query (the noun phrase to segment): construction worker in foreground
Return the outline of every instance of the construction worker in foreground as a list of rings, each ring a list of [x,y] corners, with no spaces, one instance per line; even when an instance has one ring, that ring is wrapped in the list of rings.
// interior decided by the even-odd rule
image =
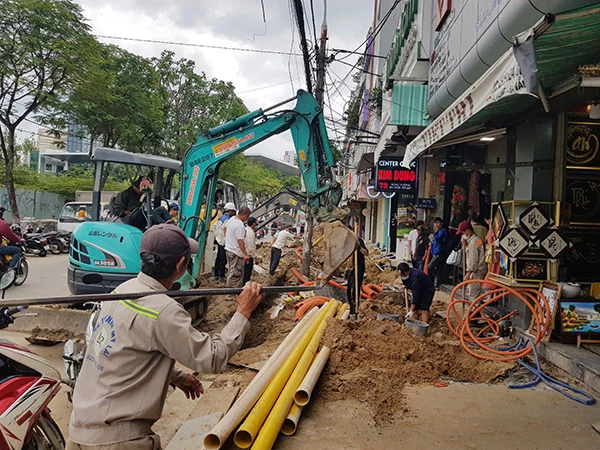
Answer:
[[[205,392],[200,381],[194,376],[174,367],[176,361],[199,373],[214,373],[222,371],[231,357],[239,350],[250,327],[248,319],[261,300],[261,285],[250,281],[237,299],[237,311],[221,332],[211,336],[192,327],[190,316],[179,303],[165,294],[150,295],[139,299],[108,302],[102,304],[97,323],[89,342],[85,359],[74,392],[67,450],[157,450],[161,448],[159,435],[154,434],[151,427],[161,416],[169,384],[181,389],[188,398],[195,399]],[[185,272],[193,254],[199,251],[198,243],[190,239],[176,225],[162,224],[153,227],[144,233],[141,242],[141,273],[135,278],[120,285],[114,292],[123,293],[169,290]]]

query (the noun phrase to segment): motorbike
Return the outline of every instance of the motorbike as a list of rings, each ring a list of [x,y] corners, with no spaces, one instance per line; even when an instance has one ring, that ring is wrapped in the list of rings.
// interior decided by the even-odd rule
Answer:
[[[5,340],[0,340],[0,448],[14,450],[65,450],[65,440],[48,407],[49,402],[60,392],[60,373],[46,360],[38,356],[26,348]],[[0,330],[7,327],[15,321],[23,307],[15,308],[0,308]],[[4,289],[14,281],[14,271],[7,271],[0,280],[0,288]]]
[[[27,278],[29,269],[27,260],[24,251],[24,244],[10,244],[15,245],[20,247],[23,252],[21,256],[19,264],[15,270],[15,278],[13,284],[16,286],[22,285]],[[0,273],[3,274],[7,272],[12,256],[8,255],[0,256]]]
[[[72,397],[76,382],[84,360],[86,349],[95,327],[98,320],[101,302],[90,302],[83,305],[86,309],[91,309],[91,314],[87,326],[85,336],[85,341],[82,343],[70,338],[64,345],[63,354],[64,369],[67,379],[62,381],[70,387],[67,393],[68,399],[72,403]]]
[[[10,226],[14,233],[23,238],[25,242],[24,247],[25,252],[32,254],[35,254],[41,257],[45,257],[50,249],[47,239],[43,238],[40,234],[32,233],[27,233],[23,234],[20,225],[14,224]]]
[[[52,231],[44,232],[44,226],[37,226],[34,231],[34,227],[30,224],[26,229],[26,234],[30,236],[34,234],[40,235],[41,238],[46,239],[49,247],[49,251],[53,254],[62,254],[65,250],[65,245],[69,246],[60,235],[59,231]]]

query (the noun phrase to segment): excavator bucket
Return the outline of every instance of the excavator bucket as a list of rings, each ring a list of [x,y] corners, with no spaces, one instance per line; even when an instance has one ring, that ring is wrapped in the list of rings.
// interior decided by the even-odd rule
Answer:
[[[358,246],[358,239],[354,233],[346,226],[338,221],[319,224],[323,230],[323,244],[324,250],[323,273],[323,283],[326,283],[333,275],[336,270],[346,261],[351,257]]]

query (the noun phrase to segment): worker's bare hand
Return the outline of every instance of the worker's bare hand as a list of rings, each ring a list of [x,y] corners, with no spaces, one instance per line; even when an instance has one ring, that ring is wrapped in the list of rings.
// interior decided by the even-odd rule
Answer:
[[[185,379],[180,385],[176,386],[183,391],[188,399],[192,399],[193,400],[200,397],[205,392],[203,387],[200,381],[194,376],[188,373]]]
[[[260,292],[262,288],[262,285],[255,282],[247,282],[242,292],[237,299],[237,312],[243,315],[247,318],[250,318],[252,312],[258,305],[262,301],[262,296]]]

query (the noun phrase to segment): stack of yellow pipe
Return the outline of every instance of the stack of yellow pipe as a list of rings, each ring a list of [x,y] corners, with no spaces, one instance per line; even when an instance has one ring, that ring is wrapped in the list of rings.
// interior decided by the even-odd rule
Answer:
[[[243,408],[238,408],[243,414],[237,418],[236,425],[247,413],[247,417],[234,435],[234,442],[239,448],[271,449],[285,420],[289,417],[293,424],[294,432],[300,416],[302,408],[294,403],[296,392],[301,385],[311,391],[323,368],[330,351],[324,346],[319,355],[315,357],[329,318],[333,317],[339,312],[341,305],[339,301],[332,299],[307,321],[302,332],[301,336],[285,360],[263,390],[258,400],[248,413]],[[223,431],[218,431],[219,423],[204,440],[206,450],[218,450],[229,434],[225,435]],[[254,380],[236,403],[240,402],[255,383]],[[230,424],[234,419],[230,418],[226,421]],[[289,432],[289,426],[285,426],[285,431]],[[307,381],[310,374],[311,380]],[[255,378],[259,378],[260,372]]]

